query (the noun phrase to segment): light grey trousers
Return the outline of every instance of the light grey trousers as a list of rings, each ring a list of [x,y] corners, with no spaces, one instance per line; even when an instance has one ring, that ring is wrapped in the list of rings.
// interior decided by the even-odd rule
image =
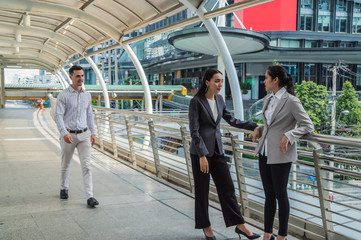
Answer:
[[[68,189],[69,185],[70,168],[75,148],[77,148],[82,170],[83,177],[83,181],[86,198],[88,199],[93,196],[92,176],[91,169],[91,148],[90,135],[92,134],[88,131],[80,134],[75,134],[71,133],[73,141],[71,144],[65,142],[62,136],[60,139],[61,151],[61,171],[60,175],[61,189]]]

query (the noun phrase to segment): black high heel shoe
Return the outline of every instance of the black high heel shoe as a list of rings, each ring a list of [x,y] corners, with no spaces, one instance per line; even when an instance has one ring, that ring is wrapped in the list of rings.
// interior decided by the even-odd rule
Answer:
[[[206,238],[206,240],[216,240],[216,237],[215,236],[211,237],[207,236],[203,228],[203,232]]]
[[[275,240],[277,236],[274,234],[272,234],[269,240]]]
[[[240,236],[241,234],[248,238],[249,239],[256,239],[260,237],[260,235],[255,233],[252,234],[254,235],[249,236],[241,230],[236,226],[235,229],[235,231],[239,236],[240,239],[242,237]]]

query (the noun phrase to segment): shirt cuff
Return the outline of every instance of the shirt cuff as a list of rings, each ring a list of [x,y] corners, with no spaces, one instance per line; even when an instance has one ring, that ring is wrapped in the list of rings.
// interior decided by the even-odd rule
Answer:
[[[64,131],[63,129],[60,133],[62,137],[63,137],[68,134],[70,133],[68,131],[64,129]]]

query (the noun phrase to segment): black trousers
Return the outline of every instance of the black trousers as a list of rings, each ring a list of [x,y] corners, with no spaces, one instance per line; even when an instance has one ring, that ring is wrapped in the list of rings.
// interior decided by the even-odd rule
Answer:
[[[235,189],[233,183],[225,157],[222,155],[216,153],[211,157],[207,157],[209,166],[209,173],[207,174],[200,172],[199,156],[191,154],[192,166],[195,189],[195,228],[202,229],[210,226],[208,207],[208,201],[210,177],[211,174],[216,187],[225,223],[227,227],[245,223],[245,222],[240,212],[235,194]]]
[[[280,164],[267,164],[267,157],[260,154],[259,161],[259,168],[265,195],[264,218],[264,231],[267,233],[273,233],[273,227],[274,219],[276,211],[277,203],[278,201],[279,210],[278,214],[279,222],[279,228],[278,235],[287,236],[288,223],[290,207],[288,198],[287,189],[289,175],[291,167],[292,162]]]

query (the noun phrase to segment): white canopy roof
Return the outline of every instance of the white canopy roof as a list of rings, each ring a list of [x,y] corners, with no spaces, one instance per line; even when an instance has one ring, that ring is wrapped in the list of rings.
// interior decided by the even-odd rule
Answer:
[[[186,7],[177,0],[61,0],[0,0],[0,67],[16,65],[26,68],[39,68],[53,71],[67,64],[70,58],[77,54],[84,55],[85,51],[101,43],[113,40],[118,43],[114,48],[126,43],[131,43],[140,39],[199,21],[199,17],[194,17],[134,38],[130,40],[123,41],[123,36],[166,18],[186,9]],[[216,10],[207,13],[206,17],[209,18],[235,11],[244,8],[268,2],[273,0],[244,0],[244,1]],[[198,7],[206,0],[189,0],[194,6]]]

